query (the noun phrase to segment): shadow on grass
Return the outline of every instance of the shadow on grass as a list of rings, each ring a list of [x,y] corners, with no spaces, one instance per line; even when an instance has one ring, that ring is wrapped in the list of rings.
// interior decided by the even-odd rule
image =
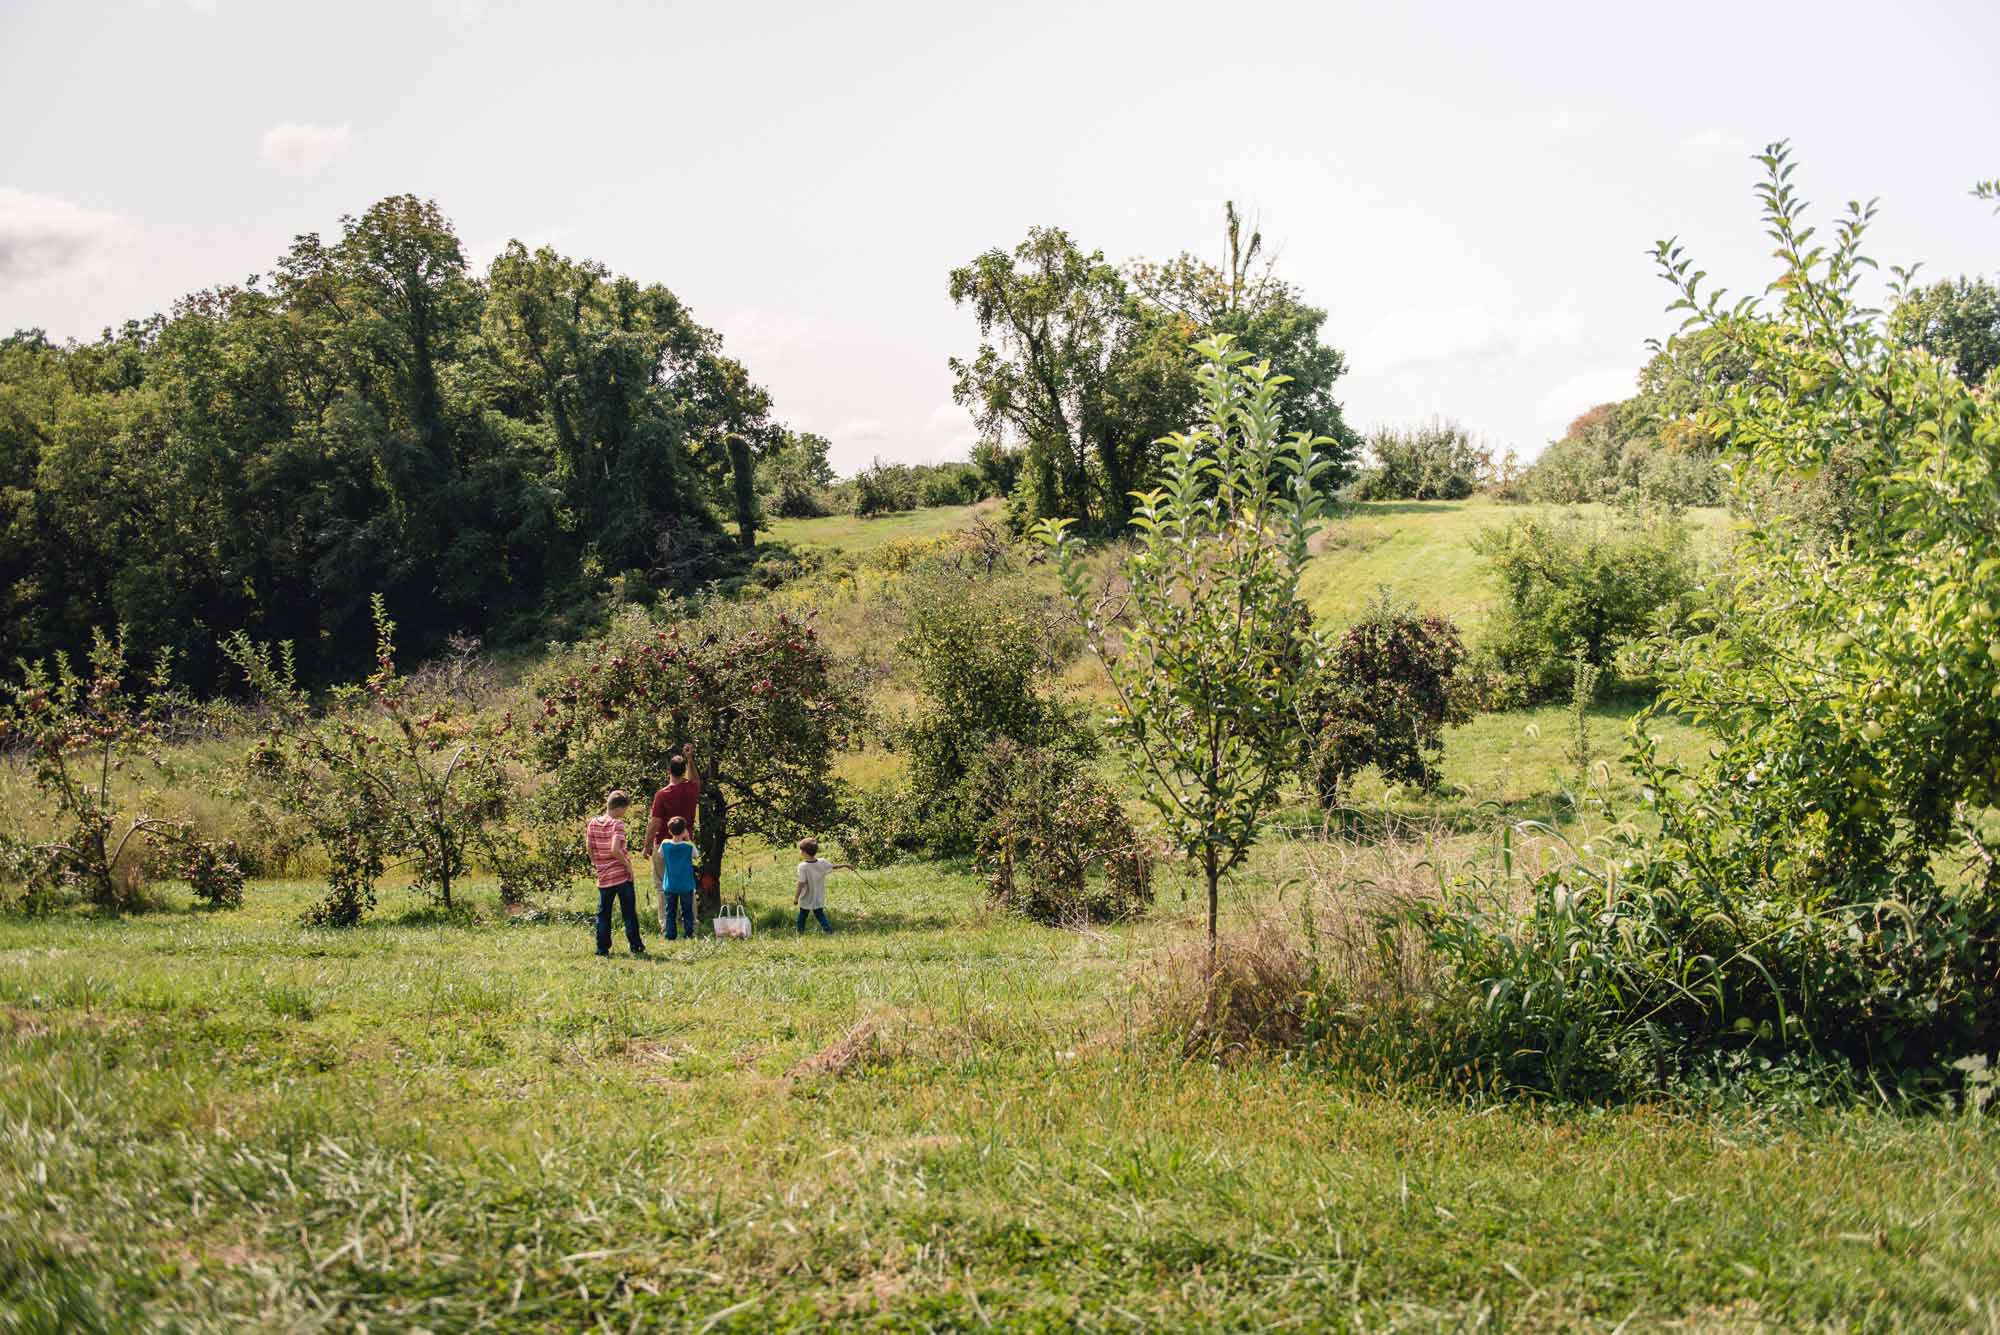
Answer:
[[[954,919],[942,913],[910,913],[894,911],[872,911],[863,906],[851,905],[827,909],[835,934],[886,935],[901,933],[943,930],[954,926]],[[809,916],[802,932],[796,929],[796,911],[789,908],[771,908],[754,916],[755,930],[775,936],[797,935],[814,936],[823,934],[817,922]]]
[[[1287,834],[1301,838],[1320,838],[1365,844],[1407,843],[1429,837],[1448,837],[1494,833],[1504,826],[1535,821],[1557,828],[1581,814],[1570,793],[1551,791],[1511,800],[1488,800],[1469,805],[1443,805],[1420,811],[1345,808],[1326,814],[1295,809],[1282,813],[1280,824]]]

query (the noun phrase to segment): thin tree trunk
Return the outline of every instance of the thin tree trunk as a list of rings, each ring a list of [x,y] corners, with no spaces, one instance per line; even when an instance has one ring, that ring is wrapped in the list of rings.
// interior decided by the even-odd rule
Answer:
[[[700,819],[697,825],[697,842],[701,854],[696,903],[698,918],[714,917],[719,911],[721,899],[721,878],[728,834],[727,803],[710,776],[704,781],[700,801]]]
[[[1216,851],[1211,845],[1205,852],[1204,866],[1207,886],[1207,935],[1209,951],[1209,971],[1212,980],[1215,970],[1218,951],[1218,889],[1219,875]]]

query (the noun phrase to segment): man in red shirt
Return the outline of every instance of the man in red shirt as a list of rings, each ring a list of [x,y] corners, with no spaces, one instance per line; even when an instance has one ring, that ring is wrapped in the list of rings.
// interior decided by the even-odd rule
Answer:
[[[684,743],[679,752],[669,760],[671,781],[656,793],[652,803],[646,838],[646,849],[649,857],[655,856],[669,820],[676,815],[684,820],[690,833],[694,830],[701,789],[700,775],[694,763],[693,743]]]

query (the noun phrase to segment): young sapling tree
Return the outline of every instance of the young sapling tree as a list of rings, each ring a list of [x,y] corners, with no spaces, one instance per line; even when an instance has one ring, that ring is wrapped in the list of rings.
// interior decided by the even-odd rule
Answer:
[[[484,720],[456,701],[441,701],[426,708],[394,666],[394,624],[378,594],[372,606],[377,642],[377,669],[360,684],[336,688],[326,712],[316,717],[295,679],[289,646],[258,646],[239,633],[223,646],[269,714],[271,728],[249,753],[250,768],[304,815],[330,861],[329,897],[307,915],[313,922],[342,926],[358,922],[373,901],[373,884],[394,858],[407,859],[415,867],[417,883],[443,910],[454,908],[453,890],[476,849],[492,853],[502,840],[515,791],[510,769],[511,716]]]
[[[1279,439],[1278,389],[1287,379],[1218,338],[1200,344],[1199,387],[1207,421],[1194,431],[1167,436],[1160,486],[1135,497],[1138,549],[1124,567],[1130,590],[1124,625],[1105,625],[1090,599],[1079,548],[1063,520],[1038,523],[1035,534],[1055,550],[1062,582],[1116,695],[1110,732],[1174,844],[1200,867],[1207,888],[1207,935],[1214,964],[1220,880],[1243,862],[1300,751],[1299,695],[1320,649],[1298,583],[1326,502],[1315,483],[1330,465],[1323,451],[1334,442],[1302,433]]]

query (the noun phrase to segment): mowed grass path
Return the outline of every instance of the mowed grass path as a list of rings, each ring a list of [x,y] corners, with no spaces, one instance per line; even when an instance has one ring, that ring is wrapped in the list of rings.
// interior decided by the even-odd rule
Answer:
[[[754,892],[764,911],[753,941],[594,959],[587,925],[435,924],[393,892],[374,923],[342,934],[299,928],[294,916],[318,887],[256,885],[244,911],[0,923],[0,1329],[627,1329],[774,1330],[864,1323],[887,1329],[1382,1328],[1985,1327],[2000,1319],[2000,1142],[1978,1121],[1851,1112],[1788,1120],[1686,1117],[1648,1108],[1558,1115],[1375,1093],[1272,1059],[1187,1064],[1147,1033],[1147,989],[1166,951],[1193,940],[1196,923],[1171,883],[1151,923],[1077,935],[988,916],[970,877],[924,866],[834,884],[835,937],[792,936],[770,873]],[[1279,910],[1249,883],[1232,899],[1237,920]]]
[[[876,516],[838,515],[812,519],[774,519],[764,531],[770,540],[804,548],[863,555],[896,541],[936,538],[959,531],[981,516],[998,520],[999,502],[990,500],[973,506],[933,507]]]

